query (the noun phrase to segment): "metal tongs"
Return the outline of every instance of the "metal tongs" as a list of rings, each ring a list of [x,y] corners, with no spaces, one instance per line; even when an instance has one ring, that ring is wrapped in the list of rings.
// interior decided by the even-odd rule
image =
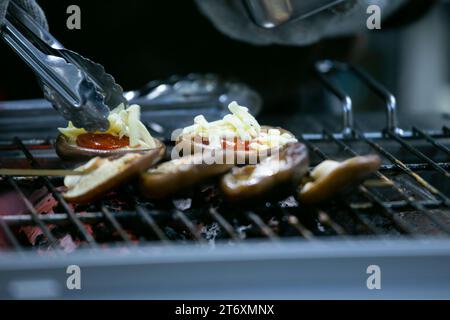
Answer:
[[[91,131],[106,131],[110,125],[107,119],[110,110],[123,103],[127,106],[127,101],[124,97],[122,88],[117,84],[112,76],[106,73],[103,66],[83,57],[77,53],[64,48],[49,32],[42,27],[24,10],[12,0],[9,5],[4,25],[1,31],[1,35],[4,40],[31,68],[39,78],[46,99],[50,101],[55,109],[66,119],[72,121],[75,126]]]

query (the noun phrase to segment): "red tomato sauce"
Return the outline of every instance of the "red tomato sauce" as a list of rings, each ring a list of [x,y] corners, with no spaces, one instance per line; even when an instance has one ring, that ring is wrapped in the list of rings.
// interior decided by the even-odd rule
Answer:
[[[227,138],[222,138],[222,148],[225,149],[237,151],[238,150],[243,150],[248,151],[249,147],[250,141],[242,141],[236,137],[232,140],[226,139]],[[209,145],[210,144],[208,138],[202,138],[201,143],[205,145]],[[193,141],[196,141],[196,138],[192,138]]]
[[[81,147],[92,149],[103,150],[111,150],[129,146],[129,138],[125,136],[121,138],[117,136],[109,134],[103,133],[85,133],[79,135],[76,140],[76,144]]]
[[[249,147],[250,141],[243,141],[235,137],[233,141],[228,140],[226,139],[222,139],[222,148],[236,151],[239,150],[243,150],[248,151],[249,149]]]

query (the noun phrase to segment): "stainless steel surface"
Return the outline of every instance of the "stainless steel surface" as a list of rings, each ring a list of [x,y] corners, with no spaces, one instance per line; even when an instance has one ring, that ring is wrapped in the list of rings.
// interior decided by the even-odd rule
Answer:
[[[320,79],[324,84],[342,103],[343,117],[343,133],[346,135],[350,135],[354,130],[354,119],[353,114],[352,101],[349,96],[331,83],[326,76],[330,73],[338,71],[343,72],[351,72],[356,76],[373,91],[385,102],[386,114],[386,125],[385,130],[394,132],[401,135],[402,131],[399,127],[397,116],[397,104],[395,96],[391,93],[378,82],[371,77],[364,71],[354,66],[336,61],[324,60],[316,63],[315,69]]]
[[[6,21],[1,34],[6,43],[25,61],[41,80],[44,93],[46,97],[63,117],[73,122],[76,126],[85,128],[90,131],[101,130],[106,130],[109,125],[107,118],[110,109],[114,108],[121,103],[127,104],[127,100],[123,96],[122,88],[116,84],[113,77],[105,72],[102,66],[87,59],[72,51],[65,49],[54,37],[38,24],[22,9],[12,1],[9,7]]]
[[[218,244],[214,247],[206,245],[151,246],[117,250],[97,250],[81,251],[68,256],[40,256],[34,253],[24,254],[0,254],[0,297],[8,299],[44,299],[48,298],[81,299],[382,299],[450,299],[450,241],[446,239],[363,239],[350,241],[332,238],[325,241],[248,242],[231,246]],[[66,285],[68,275],[66,271],[71,264],[81,268],[81,290],[69,290]],[[381,271],[381,290],[370,290],[367,285],[368,276],[367,269],[373,265],[379,266]]]
[[[287,22],[300,19],[304,19],[344,1],[345,0],[243,0],[245,1],[250,14],[256,24],[264,28],[273,28]]]

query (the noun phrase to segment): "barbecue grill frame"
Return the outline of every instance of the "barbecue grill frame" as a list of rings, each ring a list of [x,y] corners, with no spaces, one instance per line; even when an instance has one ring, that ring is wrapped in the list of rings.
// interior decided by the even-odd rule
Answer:
[[[45,257],[34,254],[5,253],[0,255],[0,298],[12,299],[50,298],[57,299],[255,299],[450,299],[450,239],[356,239],[350,241],[339,238],[329,238],[324,241],[247,242],[234,246],[218,244],[213,248],[195,245],[147,246],[120,251],[82,249],[70,255]],[[81,290],[70,290],[66,288],[67,275],[66,270],[69,265],[79,265],[82,275]],[[381,290],[370,290],[367,286],[367,267],[377,265],[381,270]]]
[[[391,222],[403,237],[393,239],[377,235],[377,228],[359,214],[349,202],[343,201],[353,218],[375,237],[350,237],[346,229],[320,208],[316,210],[318,220],[340,237],[317,237],[301,223],[298,217],[283,211],[289,218],[289,223],[298,233],[300,240],[288,240],[279,238],[257,213],[249,211],[244,214],[266,239],[262,241],[249,240],[241,241],[232,226],[222,214],[210,207],[209,214],[229,236],[232,246],[219,241],[212,250],[204,250],[208,245],[186,213],[175,209],[170,213],[192,234],[193,244],[183,245],[169,241],[154,218],[154,213],[139,204],[135,196],[135,212],[110,212],[104,204],[99,211],[81,215],[73,211],[48,177],[40,177],[42,182],[62,206],[65,212],[51,215],[40,215],[22,191],[14,177],[5,177],[6,182],[20,195],[30,211],[29,215],[0,217],[0,225],[16,252],[0,253],[0,297],[15,298],[33,298],[33,289],[27,297],[27,289],[41,283],[47,290],[50,298],[93,298],[97,297],[124,298],[142,297],[149,298],[212,298],[211,293],[216,298],[375,298],[403,298],[408,289],[416,288],[407,294],[409,298],[450,298],[450,238],[435,236],[421,239],[415,235],[413,229],[407,222],[396,217],[396,209],[408,207],[422,213],[446,235],[450,234],[450,226],[430,212],[429,208],[444,207],[449,209],[450,201],[448,197],[416,174],[416,170],[430,170],[448,179],[449,163],[438,163],[418,150],[410,143],[410,139],[422,139],[445,154],[450,155],[450,149],[438,142],[438,138],[450,138],[450,129],[444,126],[441,131],[424,131],[413,126],[411,132],[398,128],[395,97],[363,71],[347,64],[330,61],[316,63],[316,71],[323,85],[341,101],[343,113],[343,130],[339,134],[325,130],[319,134],[304,134],[299,137],[319,159],[327,159],[328,155],[315,144],[327,140],[349,156],[358,155],[347,143],[355,139],[363,142],[393,163],[383,165],[377,174],[378,178],[388,182],[405,199],[388,203],[362,184],[357,190],[370,202],[380,209],[379,213]],[[327,79],[328,73],[337,72],[352,72],[386,103],[386,128],[379,132],[362,132],[354,126],[351,97]],[[24,249],[9,228],[14,225],[38,225],[54,250],[55,256],[41,257],[35,252]],[[84,239],[88,248],[82,248],[67,256],[58,249],[57,241],[46,226],[50,224],[71,223]],[[119,250],[112,246],[105,252],[83,226],[83,222],[107,221],[122,239]],[[147,243],[136,247],[119,221],[130,216],[139,217],[159,239],[160,243]],[[397,170],[410,177],[436,197],[435,202],[414,200],[384,173]],[[79,292],[65,290],[61,284],[67,275],[61,270],[71,264],[81,265],[91,282],[87,289]],[[388,271],[388,285],[379,292],[368,290],[363,281],[367,276],[362,268],[373,263]],[[29,150],[34,146],[50,144],[44,140],[24,141],[15,137],[12,143],[0,145],[0,150],[19,149],[34,168],[40,168],[39,163]],[[378,140],[386,138],[396,142],[424,162],[411,164],[403,162],[381,146]],[[152,274],[162,275],[175,266],[181,273],[166,277],[164,284]],[[199,275],[219,284],[219,289],[204,288],[208,281],[199,282]],[[258,284],[255,279],[262,276],[279,278],[280,284],[268,280]],[[326,278],[333,265],[340,267],[332,278]],[[213,277],[218,274],[228,274],[229,283]],[[263,268],[264,272],[255,272],[261,268],[261,264],[273,265],[273,269]],[[233,293],[233,285],[249,289]],[[292,266],[295,275],[287,272],[286,265]],[[230,270],[236,270],[241,268],[238,274],[230,274]],[[162,290],[145,290],[156,286]],[[134,277],[135,272],[145,277]],[[317,265],[323,266],[322,270],[317,270]],[[289,282],[292,277],[299,281]],[[416,280],[422,283],[407,283]],[[123,295],[123,291],[133,296]]]

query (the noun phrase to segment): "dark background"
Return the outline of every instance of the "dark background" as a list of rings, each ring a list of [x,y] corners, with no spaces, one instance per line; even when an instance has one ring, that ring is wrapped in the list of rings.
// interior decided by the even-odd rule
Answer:
[[[40,3],[47,15],[51,33],[67,47],[80,53],[102,64],[126,90],[138,88],[153,79],[163,79],[174,74],[186,74],[192,72],[212,72],[248,83],[262,94],[266,105],[273,106],[301,104],[303,92],[312,90],[310,69],[313,62],[324,57],[351,61],[365,66],[378,78],[395,91],[396,85],[396,75],[395,55],[397,43],[387,24],[385,26],[388,31],[374,32],[371,36],[363,35],[326,40],[308,47],[270,46],[259,47],[235,41],[220,33],[199,11],[193,1],[154,1],[132,0],[123,1],[53,0],[41,0]],[[23,63],[4,43],[0,43],[0,100],[23,99],[43,96],[32,74]],[[81,9],[81,30],[67,30],[66,25],[66,8],[71,4],[78,4]],[[416,7],[411,13],[405,9],[399,17],[392,20],[403,25],[408,16],[416,18],[417,13],[423,13],[432,1],[422,1],[423,7]],[[381,43],[389,43],[389,51]]]

